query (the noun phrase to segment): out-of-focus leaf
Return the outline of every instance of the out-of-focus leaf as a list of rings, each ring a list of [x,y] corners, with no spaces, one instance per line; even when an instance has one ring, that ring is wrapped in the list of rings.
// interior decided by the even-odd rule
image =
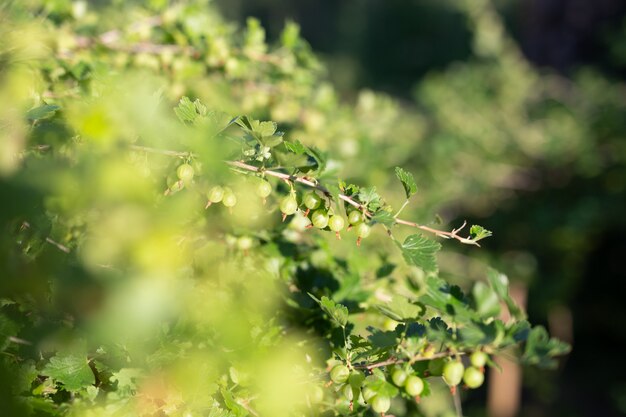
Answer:
[[[86,387],[95,383],[95,377],[89,365],[86,357],[71,354],[67,355],[61,355],[53,356],[48,364],[43,369],[42,373],[58,381],[63,384],[66,390],[71,391],[75,391]]]
[[[43,105],[32,109],[28,111],[26,115],[27,119],[33,121],[47,118],[53,116],[61,107],[57,105]]]
[[[384,305],[377,305],[375,306],[381,313],[390,318],[397,321],[402,322],[414,320],[423,314],[424,310],[423,306],[411,302],[408,298],[398,295],[394,295],[391,301]]]

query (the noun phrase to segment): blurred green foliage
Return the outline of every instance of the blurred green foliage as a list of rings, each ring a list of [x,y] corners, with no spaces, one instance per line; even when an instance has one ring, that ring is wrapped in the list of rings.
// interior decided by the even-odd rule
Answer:
[[[181,2],[168,7],[164,1],[95,3],[62,0],[12,2],[0,9],[0,174],[1,211],[0,293],[2,297],[3,401],[9,413],[92,415],[247,415],[252,405],[263,415],[283,416],[307,406],[302,380],[319,380],[320,365],[343,343],[306,291],[344,303],[353,317],[354,345],[366,344],[355,335],[372,325],[384,328],[383,315],[395,320],[415,320],[415,296],[432,310],[475,332],[458,332],[461,342],[447,339],[448,328],[430,320],[425,337],[458,347],[506,344],[527,331],[527,321],[499,329],[494,294],[509,302],[493,275],[486,285],[487,264],[494,265],[516,280],[540,282],[541,293],[530,299],[545,308],[572,298],[585,252],[590,250],[598,230],[620,226],[626,185],[623,88],[588,70],[572,80],[538,72],[525,61],[487,1],[461,2],[455,18],[466,17],[473,37],[473,58],[426,77],[414,91],[416,107],[370,91],[359,92],[354,104],[346,104],[328,81],[324,68],[293,23],[287,23],[276,46],[267,46],[264,28],[253,18],[242,31],[224,20],[207,1]],[[399,207],[411,196],[412,201],[402,214],[422,224],[433,224],[438,211],[446,221],[472,216],[497,233],[480,258],[461,256],[450,244],[435,263],[439,244],[405,230],[393,230],[408,266],[403,264],[395,243],[379,230],[357,252],[349,239],[335,242],[278,222],[277,201],[252,198],[254,182],[234,178],[222,161],[238,154],[243,134],[232,132],[233,115],[249,114],[252,121],[273,120],[279,124],[251,125],[248,133],[269,149],[289,141],[281,163],[325,183],[338,176],[351,183],[377,186],[390,206]],[[564,348],[535,328],[522,358],[537,364]],[[207,189],[214,184],[231,185],[240,200],[231,213],[220,206],[204,211]],[[192,162],[197,176],[192,185],[179,183],[174,173],[182,162]],[[389,355],[388,333],[375,329],[369,342]],[[249,146],[243,155],[253,161],[265,160],[266,148]],[[305,169],[295,139],[315,162],[310,172]],[[431,274],[437,271],[450,282],[461,285],[471,297]],[[322,310],[334,319],[337,306],[322,302]],[[362,190],[355,198],[373,200],[375,190]],[[409,171],[420,189],[415,196],[407,179]],[[393,406],[409,408],[406,415],[418,415],[412,402]],[[241,238],[252,238],[252,250],[242,250]],[[489,321],[480,331],[471,326],[478,318]],[[283,183],[272,182],[279,194],[289,192]],[[16,401],[16,395],[29,392],[28,401]],[[183,95],[193,98],[173,109]],[[347,404],[335,404],[342,413]]]

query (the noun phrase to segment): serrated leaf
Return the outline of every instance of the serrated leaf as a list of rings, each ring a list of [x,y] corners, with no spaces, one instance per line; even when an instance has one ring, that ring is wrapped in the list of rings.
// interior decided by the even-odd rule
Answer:
[[[428,340],[432,343],[432,342],[441,343],[449,343],[452,338],[452,330],[448,326],[440,317],[434,317],[429,320],[426,328],[426,332],[428,336]]]
[[[550,338],[547,331],[541,326],[537,326],[531,330],[526,343],[524,353],[522,356],[522,362],[526,364],[536,365],[540,367],[549,368],[553,368],[556,364],[555,357],[569,352],[571,348],[568,344],[555,338]]]
[[[476,310],[479,315],[484,318],[495,317],[500,314],[500,300],[496,292],[489,286],[483,282],[479,281],[474,286],[472,290],[473,298],[476,306]]]
[[[395,331],[382,331],[371,327],[367,328],[372,332],[368,337],[368,339],[374,347],[383,349],[395,346],[397,343],[397,338],[398,336]]]
[[[498,335],[503,331],[502,327],[502,322],[498,321],[493,321],[487,324],[477,321],[473,321],[467,323],[462,327],[457,330],[457,340],[466,346],[470,346],[487,345],[492,343],[498,339]]]
[[[243,406],[238,403],[231,392],[223,388],[220,391],[225,404],[228,409],[236,416],[241,417],[245,416],[249,414],[247,410]]]
[[[485,238],[492,236],[492,232],[478,225],[472,225],[470,229],[470,238],[475,241],[478,241]]]
[[[408,298],[398,295],[394,295],[391,301],[384,305],[377,305],[375,306],[381,313],[390,318],[397,321],[402,322],[414,320],[423,314],[424,308],[421,306],[412,302]]]
[[[365,188],[361,188],[358,193],[358,198],[361,203],[367,207],[369,211],[375,212],[380,209],[381,205],[381,198],[377,192],[375,187],[367,187]]]
[[[383,210],[380,210],[373,214],[371,218],[372,223],[379,223],[389,227],[394,225],[395,223],[395,219],[393,216],[393,214],[387,211]]]
[[[325,296],[320,299],[318,299],[313,295],[309,293],[309,297],[310,296],[319,304],[323,311],[329,315],[340,327],[345,327],[347,323],[349,314],[347,307],[337,303]]]
[[[95,383],[95,377],[89,365],[86,357],[71,354],[67,355],[58,355],[51,358],[49,363],[44,368],[42,372],[43,374],[52,378],[63,384],[67,391],[75,391],[86,387]]]
[[[277,131],[277,127],[278,127],[276,123],[272,121],[265,121],[261,122],[258,122],[258,125],[254,124],[253,125],[254,131],[262,137],[268,137],[273,135]]]
[[[291,142],[285,141],[284,144],[285,148],[290,152],[300,155],[304,154],[307,150],[305,146],[298,140],[295,140]]]
[[[206,116],[207,114],[207,107],[203,104],[201,103],[199,99],[196,99],[194,102],[194,106],[197,113],[202,116]]]
[[[396,176],[401,182],[405,191],[406,198],[408,199],[417,192],[417,186],[413,176],[410,172],[406,171],[400,167],[396,167],[395,172]]]
[[[187,97],[185,96],[180,99],[178,105],[174,108],[174,112],[181,122],[186,123],[193,123],[198,115],[195,104]]]
[[[429,276],[426,281],[426,293],[419,298],[420,302],[429,307],[449,316],[454,316],[455,322],[468,322],[472,320],[477,320],[480,318],[474,311],[470,309],[465,296],[458,287],[449,285],[446,281],[436,276]]]
[[[137,389],[137,384],[136,380],[142,375],[142,370],[135,368],[123,368],[118,371],[113,373],[111,377],[109,378],[112,383],[117,383],[117,387],[118,391],[125,392],[131,392]]]
[[[53,116],[61,107],[57,105],[43,105],[32,109],[27,112],[26,115],[27,119],[32,121],[37,120],[44,119]]]
[[[491,269],[488,272],[487,277],[490,284],[502,301],[504,301],[511,315],[517,320],[525,319],[525,314],[519,307],[512,298],[509,293],[509,281],[507,276],[495,270]]]
[[[437,242],[429,239],[419,234],[415,234],[407,237],[402,245],[397,243],[402,251],[404,259],[408,264],[416,266],[428,273],[435,273],[438,271],[438,267],[436,259],[436,253],[441,249],[441,245]]]

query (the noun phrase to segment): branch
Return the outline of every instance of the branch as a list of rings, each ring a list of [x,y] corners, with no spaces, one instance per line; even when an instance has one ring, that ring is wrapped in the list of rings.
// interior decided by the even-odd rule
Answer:
[[[136,145],[131,145],[130,148],[137,151],[152,153],[164,155],[169,156],[185,158],[188,157],[194,157],[195,155],[190,152],[182,152],[178,151],[164,150]]]
[[[66,246],[54,240],[49,237],[46,237],[45,240],[48,243],[56,247],[60,250],[66,253],[70,253],[71,250]],[[21,227],[24,228],[31,228],[31,224],[25,221],[24,220]]]
[[[270,170],[264,170],[258,167],[238,161],[225,161],[229,165],[241,169],[256,172],[261,172],[266,175],[272,176],[283,180],[296,182],[321,191],[327,195],[331,193],[324,187],[306,178],[287,174]],[[478,243],[470,238],[461,237],[457,233],[466,226],[466,222],[459,228],[449,232],[436,229],[410,221],[399,219],[395,219],[395,223],[417,228],[443,238],[448,239],[455,239],[462,243],[471,245],[480,246]],[[338,197],[342,200],[363,212],[365,216],[370,218],[374,215],[368,211],[364,206],[350,197],[339,193]]]
[[[414,357],[410,359],[406,358],[391,358],[384,361],[379,362],[371,364],[355,365],[354,364],[354,368],[359,369],[365,369],[370,370],[376,368],[397,364],[409,362],[412,363],[453,356],[458,356],[467,354],[464,352],[440,352],[427,357],[425,356],[420,356]]]

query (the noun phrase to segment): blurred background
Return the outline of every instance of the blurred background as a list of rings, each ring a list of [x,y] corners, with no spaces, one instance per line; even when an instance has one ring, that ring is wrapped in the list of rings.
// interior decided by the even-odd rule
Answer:
[[[237,114],[243,111],[261,120],[275,120],[287,136],[328,151],[333,172],[353,183],[374,185],[395,207],[403,203],[403,194],[391,172],[398,165],[415,174],[420,192],[402,216],[428,225],[442,219],[445,227],[477,222],[495,233],[478,250],[448,243],[441,254],[441,275],[459,285],[477,279],[486,263],[509,275],[518,301],[526,305],[531,323],[546,325],[552,335],[571,343],[574,350],[551,372],[504,363],[506,380],[491,380],[487,387],[467,394],[466,416],[626,416],[626,306],[626,275],[623,268],[626,251],[626,5],[623,0],[306,0],[122,1],[25,0],[9,2],[27,25],[24,34],[0,23],[0,68],[17,68],[0,91],[0,104],[21,100],[25,110],[33,107],[31,91],[43,91],[34,104],[61,105],[67,125],[49,109],[25,136],[21,118],[1,106],[2,128],[18,126],[0,147],[0,172],[16,173],[15,148],[28,151],[30,175],[27,182],[18,174],[0,183],[1,202],[10,201],[25,186],[23,207],[3,206],[3,221],[34,206],[26,197],[38,200],[32,218],[45,211],[73,221],[61,225],[42,218],[36,249],[24,238],[24,255],[43,253],[41,271],[20,262],[10,238],[0,253],[0,294],[23,291],[39,307],[50,302],[60,321],[74,323],[67,317],[89,317],[105,290],[121,296],[113,302],[129,308],[100,324],[115,334],[137,307],[125,287],[112,285],[121,279],[111,264],[131,265],[137,270],[132,294],[145,294],[145,306],[160,305],[168,317],[190,309],[169,287],[168,272],[186,263],[163,243],[163,236],[180,233],[182,213],[212,231],[231,221],[245,235],[257,232],[241,218],[195,210],[198,202],[187,196],[180,205],[135,222],[133,205],[119,210],[120,201],[129,196],[148,206],[139,190],[161,195],[166,182],[144,184],[139,173],[118,173],[116,139],[133,144],[137,137],[160,148],[172,147],[166,136],[184,138],[176,145],[206,154],[205,167],[224,156],[200,137],[190,137],[173,119],[171,108],[183,95],[198,98],[210,108]],[[74,166],[69,130],[94,138],[112,155],[110,161],[95,154]],[[71,98],[100,89],[98,82],[136,93],[136,100],[128,102],[118,90],[88,112]],[[163,179],[176,168],[171,160],[138,153],[132,163]],[[364,263],[358,271],[364,278],[381,265],[356,253],[345,241],[328,243],[352,264]],[[70,268],[58,259],[64,254],[43,250],[48,234],[78,254]],[[56,58],[37,78],[10,63],[31,59]],[[86,250],[76,251],[87,222],[82,215],[93,210],[110,219],[87,233]],[[158,315],[148,310],[136,319],[150,331],[169,340],[173,329],[161,329]],[[58,146],[59,166],[45,165],[39,153]],[[114,33],[115,42],[88,49],[90,37]],[[150,42],[178,47],[150,52],[131,46]],[[373,251],[388,243],[381,232],[363,245]],[[129,219],[153,233],[151,240],[125,226]],[[191,323],[222,320],[218,317],[192,312]],[[168,103],[151,117],[143,108],[158,109],[157,89]],[[154,262],[164,277],[162,286],[153,286]],[[191,46],[203,52],[202,60],[180,53]],[[55,294],[47,298],[49,276],[58,280]],[[272,309],[259,301],[252,320]],[[114,72],[128,69],[131,76],[121,84]],[[11,389],[10,377],[0,379],[2,391]],[[71,166],[78,178],[65,178],[65,166]],[[211,276],[210,259],[204,252],[206,275]],[[199,306],[209,304],[180,289]],[[190,220],[183,227],[202,231]],[[38,333],[52,332],[38,322]],[[235,299],[230,307],[236,313],[240,308]],[[29,284],[41,290],[33,297]],[[170,355],[161,351],[157,362]],[[113,340],[105,331],[100,338]]]
[[[517,416],[609,416],[626,414],[626,361],[619,359],[626,348],[626,275],[623,268],[626,251],[626,88],[626,2],[619,0],[517,0],[493,2],[495,15],[479,11],[481,2],[474,4],[443,0],[355,0],[349,1],[217,0],[223,15],[243,25],[248,15],[259,18],[270,40],[277,38],[287,19],[301,24],[301,33],[328,66],[328,76],[345,100],[353,100],[363,88],[384,92],[399,100],[406,109],[423,117],[423,147],[442,147],[434,153],[450,153],[450,161],[440,162],[450,168],[445,174],[447,182],[458,180],[466,190],[443,193],[463,197],[440,208],[447,218],[472,219],[495,231],[495,237],[484,242],[492,261],[520,285],[522,293],[527,292],[530,321],[545,324],[553,334],[573,343],[573,350],[556,372],[524,369],[521,403]],[[420,187],[433,193],[425,164],[418,155],[411,156],[411,171],[419,171]],[[485,155],[500,167],[488,173],[490,164],[472,163],[472,156]],[[467,408],[468,415],[483,415],[483,396]],[[458,178],[468,175],[497,189],[489,190]],[[416,140],[407,135],[392,141]]]

